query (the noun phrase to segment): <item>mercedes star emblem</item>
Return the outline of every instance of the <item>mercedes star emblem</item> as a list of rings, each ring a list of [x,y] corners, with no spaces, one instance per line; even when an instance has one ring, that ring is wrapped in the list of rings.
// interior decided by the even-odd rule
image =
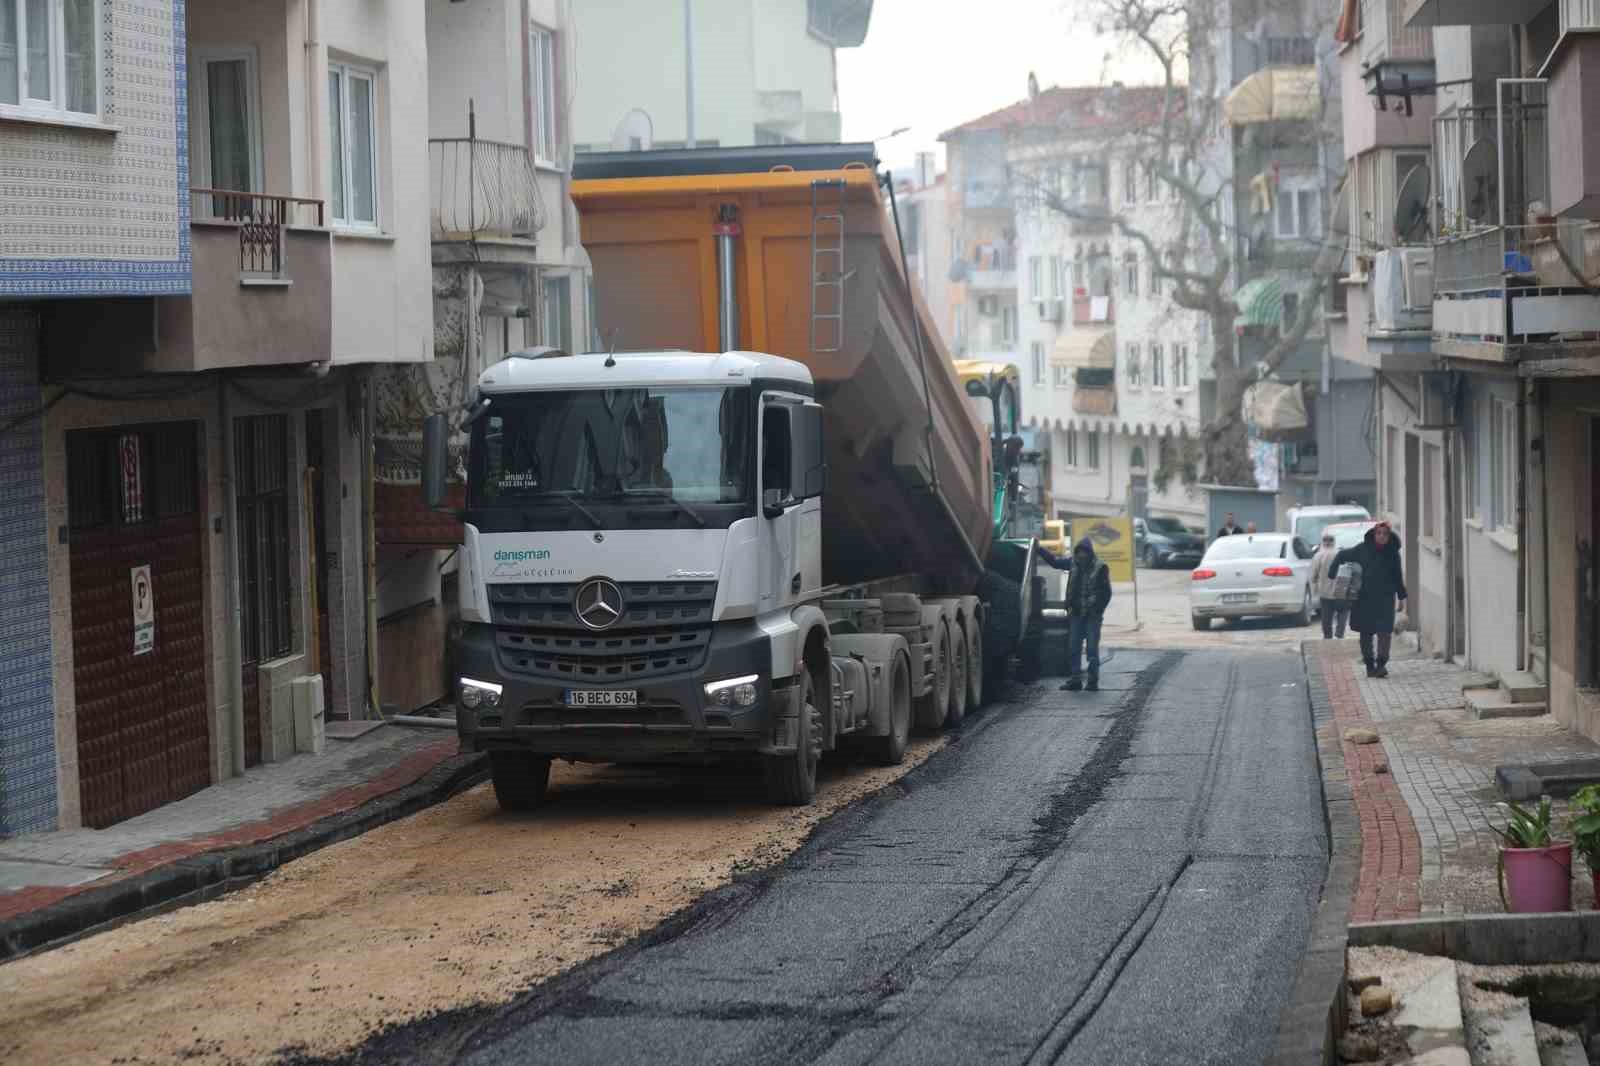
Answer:
[[[623,600],[620,588],[615,582],[602,578],[594,578],[580,585],[574,600],[574,611],[579,621],[592,630],[603,630],[615,624],[622,616]]]

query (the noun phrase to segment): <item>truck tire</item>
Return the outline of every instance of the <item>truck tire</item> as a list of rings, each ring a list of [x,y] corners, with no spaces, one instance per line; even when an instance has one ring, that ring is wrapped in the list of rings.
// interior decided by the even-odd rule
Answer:
[[[896,654],[892,668],[891,685],[890,731],[886,736],[873,738],[865,745],[868,756],[879,765],[892,766],[901,764],[908,745],[911,728],[912,705],[909,662],[903,654]]]
[[[969,679],[973,669],[969,655],[968,641],[962,628],[957,625],[952,638],[952,648],[949,691],[946,714],[944,723],[946,727],[958,727],[964,719],[968,703]]]
[[[993,571],[988,571],[980,583],[980,598],[989,605],[984,643],[989,653],[1003,660],[1014,652],[1021,633],[1021,584]]]
[[[816,706],[814,683],[808,670],[801,675],[800,735],[794,752],[782,755],[763,756],[762,762],[767,794],[773,804],[788,806],[807,806],[815,797],[817,767],[822,750],[823,726],[821,711]]]
[[[494,751],[489,753],[490,768],[494,792],[500,809],[507,812],[525,812],[534,810],[543,804],[546,795],[552,759],[526,752],[510,751]]]
[[[967,706],[969,710],[980,709],[984,704],[986,689],[986,676],[990,667],[984,656],[982,624],[969,625],[970,642],[969,657]]]
[[[933,635],[933,682],[929,692],[917,700],[916,707],[916,725],[921,731],[936,732],[942,727],[947,714],[949,698],[949,682],[951,670],[950,635],[947,627],[942,623],[935,628]]]
[[[1022,638],[1018,653],[1018,680],[1025,684],[1032,684],[1038,681],[1042,674],[1042,635],[1037,627]]]

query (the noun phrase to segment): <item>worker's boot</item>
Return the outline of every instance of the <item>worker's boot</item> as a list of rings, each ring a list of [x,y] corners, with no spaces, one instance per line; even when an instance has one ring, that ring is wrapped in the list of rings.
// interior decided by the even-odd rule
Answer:
[[[1098,678],[1094,675],[1090,675],[1086,685],[1086,691],[1091,692],[1098,692],[1099,690]]]
[[[1082,682],[1079,677],[1073,674],[1061,687],[1061,691],[1074,692],[1082,691]]]
[[[1389,676],[1387,669],[1387,660],[1378,658],[1371,676],[1381,679]]]

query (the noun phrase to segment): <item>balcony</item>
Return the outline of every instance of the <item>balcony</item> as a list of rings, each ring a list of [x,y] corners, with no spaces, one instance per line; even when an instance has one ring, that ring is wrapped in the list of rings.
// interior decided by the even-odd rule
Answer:
[[[470,138],[431,139],[428,143],[432,203],[430,223],[434,242],[459,242],[485,240],[533,240],[547,219],[531,155],[525,146]]]
[[[1073,325],[1111,325],[1115,323],[1114,310],[1114,298],[1109,295],[1097,297],[1091,296],[1080,290],[1073,297]]]
[[[1081,384],[1073,391],[1072,408],[1075,413],[1090,415],[1114,415],[1117,409],[1116,400],[1116,392],[1113,387],[1087,386]]]
[[[970,288],[975,291],[1015,291],[1017,285],[1015,248],[1011,244],[991,244],[977,245],[969,262],[966,279]]]
[[[1551,220],[1537,225],[1493,226],[1435,243],[1433,330],[1436,350],[1445,355],[1506,361],[1515,357],[1581,347],[1587,355],[1600,340],[1600,296],[1592,294],[1584,280],[1600,274],[1600,233],[1589,223]]]
[[[1361,0],[1361,22],[1362,26],[1361,53],[1363,64],[1372,65],[1389,60],[1432,62],[1434,56],[1431,25],[1411,26],[1407,24],[1404,0]]]
[[[1405,0],[1405,22],[1412,27],[1423,26],[1478,25],[1487,26],[1524,24],[1537,17],[1551,0]]]

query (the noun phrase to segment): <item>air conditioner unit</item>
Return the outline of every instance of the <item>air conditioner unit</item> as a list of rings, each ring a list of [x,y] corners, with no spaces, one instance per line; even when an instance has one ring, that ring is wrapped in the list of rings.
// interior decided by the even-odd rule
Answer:
[[[1399,250],[1402,259],[1403,287],[1406,310],[1411,311],[1424,311],[1430,314],[1433,301],[1433,268],[1431,247],[1409,247]]]
[[[1428,331],[1431,327],[1432,285],[1432,249],[1428,247],[1407,247],[1379,251],[1374,260],[1369,291],[1372,309],[1372,329],[1376,332]]]
[[[995,317],[999,312],[999,302],[997,297],[989,296],[979,297],[978,304],[978,312],[981,316],[988,317]]]
[[[1038,313],[1041,321],[1058,323],[1062,321],[1063,315],[1063,302],[1059,300],[1038,301]]]

